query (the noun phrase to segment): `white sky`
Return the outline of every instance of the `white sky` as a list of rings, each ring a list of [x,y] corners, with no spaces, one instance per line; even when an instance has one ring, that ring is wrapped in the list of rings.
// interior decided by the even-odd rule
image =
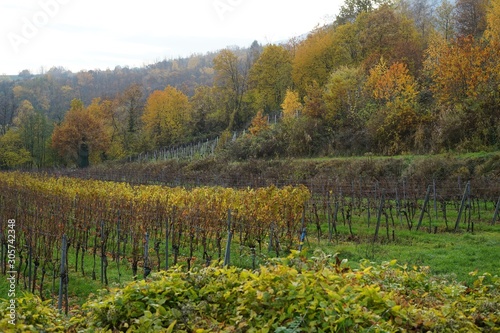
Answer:
[[[344,0],[309,0],[305,1],[285,0],[134,0],[0,0],[0,74],[16,75],[24,68],[38,74],[42,67],[47,70],[54,66],[61,66],[72,71],[114,68],[118,65],[134,67],[152,63],[159,60],[188,56],[192,54],[219,50],[232,45],[247,47],[256,39],[263,44],[280,41],[309,32],[317,25],[331,22]]]

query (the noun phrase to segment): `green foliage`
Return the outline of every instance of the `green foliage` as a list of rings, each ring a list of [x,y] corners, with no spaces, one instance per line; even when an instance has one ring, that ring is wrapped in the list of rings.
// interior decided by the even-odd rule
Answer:
[[[255,158],[295,157],[304,156],[314,156],[319,154],[321,149],[325,146],[326,137],[323,123],[319,120],[304,116],[305,117],[291,118],[285,119],[280,123],[260,132],[256,135],[243,135],[233,142],[229,143],[225,149],[223,155],[234,160],[243,160]]]
[[[350,270],[338,257],[317,252],[313,259],[308,260],[295,250],[288,258],[274,260],[254,271],[237,268],[212,266],[187,272],[177,268],[153,275],[149,280],[133,282],[122,289],[105,290],[91,299],[80,309],[74,311],[71,319],[63,324],[61,316],[34,296],[25,296],[18,301],[19,318],[16,331],[45,332],[77,331],[82,332],[311,332],[377,332],[426,331],[439,332],[496,332],[500,326],[500,277],[489,274],[477,275],[471,287],[430,276],[427,267],[409,267],[397,264],[396,260],[377,265],[363,260],[359,269]],[[6,302],[0,305],[3,318],[7,315]],[[4,318],[0,326],[5,331],[11,331]]]
[[[279,110],[280,106],[284,99],[287,89],[292,86],[292,73],[291,57],[289,52],[284,47],[275,45],[268,45],[263,51],[256,63],[253,65],[249,74],[249,80],[252,88],[256,90],[257,99],[255,107],[264,109],[264,111],[272,111]]]
[[[5,332],[29,332],[33,333],[42,332],[66,332],[66,328],[68,324],[66,318],[62,315],[51,305],[51,300],[43,301],[38,297],[28,293],[16,298],[11,299],[16,301],[15,306],[16,306],[15,313],[15,325],[11,318],[10,300],[0,300],[0,331]]]
[[[18,131],[11,129],[4,135],[0,137],[0,169],[7,169],[22,166],[31,162],[32,160],[30,153],[22,146],[22,139],[20,134]]]

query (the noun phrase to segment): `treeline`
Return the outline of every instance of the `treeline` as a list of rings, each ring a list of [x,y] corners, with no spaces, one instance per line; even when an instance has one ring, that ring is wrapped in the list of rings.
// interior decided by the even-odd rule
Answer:
[[[500,133],[500,0],[473,0],[435,3],[429,0],[377,1],[346,0],[334,22],[314,30],[305,39],[295,38],[283,44],[262,46],[255,42],[248,49],[228,48],[217,53],[163,62],[137,69],[115,67],[114,71],[90,71],[74,73],[55,68],[43,75],[31,77],[25,70],[17,79],[0,81],[0,167],[7,168],[19,166],[82,165],[115,159],[158,148],[221,135],[221,143],[234,159],[363,154],[431,153],[451,150],[466,151],[493,150],[498,148]],[[232,131],[250,129],[236,141],[229,140]]]

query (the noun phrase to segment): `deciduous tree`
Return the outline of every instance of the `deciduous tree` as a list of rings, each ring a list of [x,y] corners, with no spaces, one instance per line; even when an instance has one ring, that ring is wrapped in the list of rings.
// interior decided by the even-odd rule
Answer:
[[[489,0],[458,0],[456,4],[456,18],[458,33],[461,37],[471,36],[477,38],[481,37],[486,28],[486,14]]]
[[[491,0],[490,5],[487,11],[487,29],[485,33],[485,37],[487,38],[489,43],[494,50],[500,51],[500,0]]]
[[[304,103],[303,114],[313,119],[319,120],[323,120],[326,114],[326,108],[323,97],[323,90],[321,86],[315,81],[306,88],[306,95],[304,98]]]
[[[171,86],[167,86],[164,91],[156,91],[151,94],[147,101],[143,117],[142,118],[146,132],[156,148],[170,145],[181,142],[183,138],[190,136],[190,126],[192,118],[192,107],[187,96],[177,89]]]
[[[73,163],[83,167],[88,164],[89,159],[94,162],[98,162],[102,158],[102,154],[107,150],[109,143],[109,138],[106,133],[102,119],[92,111],[95,107],[89,108],[85,108],[81,100],[74,99],[71,104],[71,108],[66,114],[63,122],[55,127],[52,137],[52,146],[59,154],[64,159],[69,163]]]
[[[438,32],[443,36],[446,41],[450,41],[455,36],[456,32],[455,10],[455,6],[451,2],[447,0],[443,0],[440,5],[436,9],[436,27]]]
[[[328,76],[335,67],[335,57],[333,27],[323,27],[315,30],[300,44],[296,51],[295,57],[293,60],[293,66],[292,75],[295,86],[298,90],[301,96],[305,96],[307,87],[315,81],[320,87],[326,83]]]
[[[356,22],[359,32],[359,39],[361,46],[361,52],[365,68],[369,69],[376,65],[381,57],[392,63],[397,61],[406,63],[410,71],[415,74],[420,70],[422,63],[422,57],[424,49],[424,45],[421,38],[412,20],[398,12],[388,5],[383,5],[369,13],[360,15]]]
[[[327,110],[326,121],[336,129],[347,127],[354,128],[358,128],[362,125],[360,112],[362,108],[363,94],[362,88],[363,82],[362,69],[354,67],[342,67],[331,74],[329,81],[325,87],[324,98]]]
[[[0,136],[0,169],[9,169],[19,167],[31,163],[32,159],[30,154],[23,146],[21,137],[19,133],[16,129],[9,129],[4,135]]]
[[[397,154],[411,149],[414,141],[414,135],[420,122],[420,119],[417,113],[417,105],[416,101],[417,93],[417,88],[416,83],[405,64],[397,62],[390,66],[382,59],[375,67],[370,70],[370,74],[366,82],[366,86],[379,106],[370,121],[371,130],[381,148],[390,154]]]
[[[52,127],[46,115],[45,115],[38,111],[35,111],[32,105],[29,101],[25,100],[20,105],[17,112],[17,116],[14,120],[14,124],[17,129],[22,142],[23,146],[30,154],[35,167],[43,167],[46,165],[48,140],[52,131]]]
[[[265,130],[269,128],[268,116],[264,116],[264,115],[262,110],[259,110],[256,115],[252,120],[249,130],[252,135],[256,135]]]
[[[215,77],[214,82],[216,87],[218,87],[225,96],[224,107],[226,118],[227,129],[232,130],[235,125],[236,116],[242,111],[243,96],[247,89],[247,74],[244,70],[245,61],[240,61],[235,53],[228,49],[223,50],[215,57],[214,62]]]
[[[276,45],[268,45],[250,70],[249,77],[250,86],[254,91],[257,98],[257,107],[263,109],[267,112],[278,110],[286,94],[286,90],[292,86],[292,67],[290,53],[284,47]]]
[[[283,103],[281,105],[283,112],[283,117],[286,119],[295,118],[299,116],[303,108],[298,92],[288,89],[285,96]]]

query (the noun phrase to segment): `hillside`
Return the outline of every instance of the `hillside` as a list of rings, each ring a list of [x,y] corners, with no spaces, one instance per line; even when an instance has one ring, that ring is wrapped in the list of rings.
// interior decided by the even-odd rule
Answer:
[[[484,3],[480,0],[432,3],[428,1],[387,2],[346,0],[335,20],[310,32],[305,38],[294,38],[282,44],[261,45],[256,42],[246,48],[232,47],[213,53],[163,61],[140,68],[117,67],[112,70],[90,70],[73,73],[62,68],[53,68],[41,75],[33,75],[25,70],[17,77],[0,79],[0,169],[86,166],[117,160],[145,152],[220,136],[224,144],[238,131],[247,131],[229,147],[238,160],[357,155],[433,154],[451,152],[498,151],[500,139],[499,106],[500,63],[499,0]]]
[[[347,158],[299,159],[232,161],[229,156],[223,156],[193,160],[170,160],[151,163],[113,163],[81,170],[53,170],[54,174],[76,177],[114,181],[125,181],[132,184],[163,184],[173,186],[217,186],[243,188],[274,185],[279,186],[304,184],[314,192],[323,193],[326,189],[343,187],[352,192],[352,186],[359,188],[384,188],[388,191],[404,183],[415,189],[416,193],[423,196],[428,185],[436,183],[443,195],[460,195],[467,181],[472,181],[476,192],[481,195],[496,200],[498,195],[500,175],[500,153],[478,153],[465,155],[452,155],[379,157],[371,156]]]

